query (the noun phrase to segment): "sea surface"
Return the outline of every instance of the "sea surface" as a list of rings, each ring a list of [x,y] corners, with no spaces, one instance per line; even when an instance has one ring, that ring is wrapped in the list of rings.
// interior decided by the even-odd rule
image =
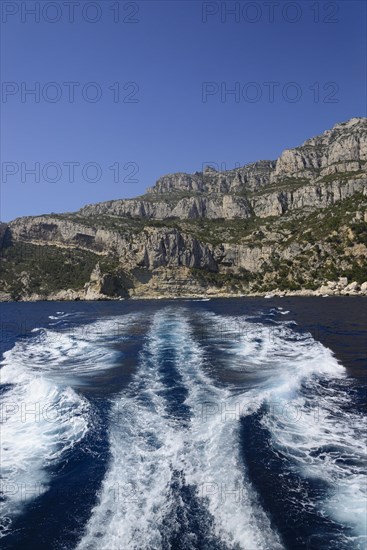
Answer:
[[[209,550],[246,549],[365,550],[367,546],[366,527],[366,376],[367,372],[366,349],[367,299],[358,297],[241,299],[15,303],[1,304],[1,499],[0,544],[3,549],[30,550]]]

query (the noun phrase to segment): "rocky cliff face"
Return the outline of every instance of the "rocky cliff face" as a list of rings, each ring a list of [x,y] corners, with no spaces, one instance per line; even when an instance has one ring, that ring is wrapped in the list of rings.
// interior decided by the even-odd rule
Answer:
[[[234,170],[218,172],[211,168],[192,174],[177,173],[162,177],[143,196],[136,199],[110,201],[86,206],[76,213],[20,218],[0,227],[0,241],[3,259],[0,275],[0,289],[8,295],[23,298],[33,295],[51,296],[68,291],[66,297],[93,298],[161,293],[171,295],[226,291],[246,292],[278,287],[298,289],[322,284],[328,279],[348,275],[362,283],[367,277],[366,263],[367,253],[367,119],[351,119],[307,141],[299,147],[284,151],[277,161],[259,161]],[[49,276],[52,269],[58,274],[54,277]],[[34,261],[35,254],[41,257],[40,261]]]
[[[358,192],[366,193],[367,148],[367,120],[356,118],[342,124],[338,124],[323,134],[307,141],[301,146],[294,149],[284,151],[277,161],[259,161],[234,170],[218,172],[210,168],[192,175],[181,173],[167,175],[159,179],[154,186],[148,189],[146,195],[137,199],[110,201],[84,207],[79,213],[84,216],[89,216],[105,214],[126,217],[163,220],[168,218],[189,219],[216,219],[220,218],[231,219],[276,216],[291,210],[302,208],[323,208]]]
[[[325,132],[321,135],[308,140],[301,146],[291,150],[284,151],[276,163],[275,169],[270,179],[275,182],[284,176],[299,175],[315,179],[331,174],[341,172],[351,172],[365,169],[365,163],[367,159],[367,144],[366,119],[354,118],[347,122],[335,125],[332,129]]]
[[[202,172],[198,172],[192,175],[182,173],[166,175],[159,179],[153,187],[147,189],[147,193],[156,195],[178,191],[206,193],[228,193],[241,191],[242,189],[255,190],[262,186],[269,184],[271,175],[274,170],[276,165],[276,161],[257,161],[259,162],[249,164],[240,168],[223,172],[219,172],[209,166]]]

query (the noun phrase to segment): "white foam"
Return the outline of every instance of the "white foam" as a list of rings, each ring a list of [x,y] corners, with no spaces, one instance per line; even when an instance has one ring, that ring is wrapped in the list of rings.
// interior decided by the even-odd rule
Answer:
[[[75,377],[93,373],[98,369],[111,367],[117,352],[107,347],[108,340],[116,335],[116,321],[108,320],[76,328],[72,333],[58,332],[43,329],[39,329],[32,338],[18,341],[12,349],[4,353],[4,358],[1,364],[1,384],[10,384],[10,389],[3,393],[0,403],[1,409],[1,466],[2,480],[1,489],[5,497],[0,507],[4,520],[0,525],[0,536],[5,534],[10,530],[13,517],[22,511],[24,503],[46,492],[49,481],[48,466],[61,460],[69,450],[84,438],[90,426],[89,402],[70,387]],[[123,317],[118,319],[118,338],[121,339],[122,328],[126,329],[132,318]],[[104,345],[101,344],[102,334],[105,340]]]
[[[317,380],[309,382],[310,397],[299,395],[287,400],[288,413],[284,414],[279,406],[263,419],[263,424],[270,430],[274,446],[285,450],[292,462],[295,470],[305,477],[312,477],[327,482],[330,489],[328,498],[317,504],[323,513],[336,521],[349,526],[357,536],[367,536],[367,487],[366,464],[366,430],[365,421],[361,415],[346,412],[345,405],[347,405],[348,398],[345,393],[338,390],[318,386]]]
[[[59,311],[61,312],[56,312],[56,315],[51,315],[47,318],[52,319],[62,319],[71,316],[75,316],[79,313],[77,312],[73,312],[67,313],[63,312]]]
[[[167,416],[162,395],[165,386],[161,379],[156,361],[159,350],[159,321],[156,317],[151,330],[148,343],[140,358],[139,370],[136,374],[130,388],[117,399],[112,415],[110,431],[110,449],[112,457],[110,467],[103,484],[99,502],[93,511],[84,536],[77,549],[101,549],[115,550],[125,548],[140,550],[144,548],[160,548],[162,540],[160,529],[163,519],[170,508],[169,493],[173,470],[173,465],[177,466],[180,461],[179,455],[183,444],[182,435]]]
[[[242,326],[242,330],[238,330],[239,320],[231,319],[237,331],[236,342],[227,350],[229,355],[235,354],[241,361],[229,361],[228,367],[250,375],[255,364],[265,376],[259,377],[256,390],[251,390],[241,398],[241,412],[245,413],[247,399],[252,400],[251,409],[265,402],[269,405],[269,413],[261,420],[271,434],[274,447],[279,448],[288,456],[298,472],[306,477],[315,477],[327,482],[330,488],[330,496],[324,501],[319,503],[322,513],[345,525],[349,525],[359,537],[367,536],[367,495],[366,456],[366,420],[360,415],[346,412],[349,402],[346,372],[329,349],[313,339],[311,335],[294,333],[289,322],[270,328],[255,324],[245,330],[246,320]],[[331,383],[345,384],[345,390],[332,389]],[[308,389],[305,396],[301,389],[303,382]],[[320,376],[325,383],[320,386]]]
[[[272,530],[269,519],[259,504],[256,494],[247,478],[245,468],[240,458],[239,433],[238,396],[234,395],[229,390],[214,384],[212,379],[205,372],[205,367],[210,369],[210,365],[206,364],[205,353],[193,340],[188,323],[181,322],[181,337],[177,347],[180,351],[179,369],[190,391],[186,402],[194,413],[191,420],[191,428],[185,448],[185,473],[187,481],[196,485],[214,518],[215,531],[218,538],[230,546],[236,544],[243,548],[260,549],[271,548],[275,550],[282,547],[279,536]],[[228,416],[234,420],[228,422]]]
[[[292,331],[292,321],[275,323],[269,327],[245,318],[224,318],[205,312],[197,314],[209,331],[209,345],[221,352],[221,367],[249,384],[246,389],[233,383],[221,384],[204,346],[197,344],[187,311],[166,307],[154,316],[143,351],[137,359],[138,368],[130,384],[115,400],[112,408],[109,435],[111,460],[97,501],[77,550],[159,549],[164,547],[164,530],[179,528],[167,520],[178,506],[185,507],[172,488],[176,473],[182,473],[181,483],[196,488],[197,499],[212,517],[216,537],[231,547],[274,550],[282,548],[280,538],[271,525],[248,478],[239,447],[239,418],[267,403],[271,412],[263,417],[262,423],[269,429],[274,447],[284,449],[299,475],[319,477],[337,488],[337,501],[334,492],[320,504],[323,513],[353,527],[357,537],[364,532],[364,476],[360,462],[364,453],[358,415],[346,415],[340,407],[346,393],[318,387],[317,377],[342,383],[346,380],[345,370],[336,360],[331,352],[308,335]],[[24,364],[24,349],[12,350],[13,372],[8,371],[9,380],[17,381],[14,391],[26,391],[57,403],[59,426],[63,426],[63,411],[72,408],[77,419],[87,419],[86,405],[73,390],[59,388],[57,374],[90,374],[114,364],[114,352],[108,344],[115,338],[116,320],[111,318],[77,330],[71,335],[41,330],[26,361],[33,375],[18,366]],[[167,350],[187,392],[185,403],[192,415],[187,423],[167,412],[167,382],[162,371],[162,359]],[[46,487],[48,482],[44,467],[48,460],[58,460],[63,452],[58,435],[43,428],[31,434],[37,442],[35,455],[47,460],[32,463],[32,477]],[[21,447],[21,427],[17,424],[8,441],[17,441],[20,466],[33,456],[27,446]],[[124,317],[117,332],[123,335],[133,317]],[[319,452],[320,446],[337,445],[341,450],[335,453]],[[195,533],[188,532],[187,550],[195,549]],[[75,431],[75,441],[83,437],[82,424]],[[301,390],[304,383],[310,387],[310,395],[306,397]],[[74,435],[66,432],[65,442],[73,441]],[[300,418],[293,416],[300,411]]]
[[[87,401],[69,387],[62,388],[41,376],[30,376],[26,367],[22,369],[12,363],[11,351],[8,353],[1,371],[2,383],[16,384],[1,397],[1,473],[2,477],[1,490],[5,500],[0,503],[1,515],[4,519],[0,529],[3,536],[10,528],[13,517],[21,512],[26,502],[37,497],[47,490],[50,475],[46,472],[47,465],[60,460],[65,453],[84,437],[88,429],[88,415],[89,407]]]
[[[55,379],[61,379],[64,384],[68,381],[72,383],[74,375],[80,376],[93,374],[97,370],[109,368],[114,364],[118,352],[111,346],[114,342],[119,343],[125,338],[126,330],[141,316],[133,314],[114,318],[109,318],[89,324],[68,327],[61,330],[32,329],[36,336],[30,342],[26,340],[18,342],[11,351],[4,354],[15,368],[9,383],[16,383],[21,381],[21,377],[26,373],[34,372],[41,372]],[[26,363],[27,369],[23,368]]]
[[[278,536],[271,530],[269,520],[256,501],[256,495],[245,478],[239,456],[237,427],[224,426],[219,415],[212,415],[209,422],[203,422],[202,407],[205,400],[225,400],[229,398],[227,391],[216,387],[202,370],[203,354],[193,339],[188,323],[182,315],[166,309],[155,315],[146,350],[141,357],[139,368],[129,392],[125,392],[116,403],[114,420],[110,433],[112,458],[109,470],[103,484],[99,501],[93,512],[77,550],[96,549],[116,550],[122,548],[137,549],[162,548],[162,523],[177,505],[172,489],[174,472],[183,472],[182,482],[196,487],[198,499],[209,511],[213,518],[216,537],[229,544],[238,543],[244,548],[281,548]],[[178,419],[167,416],[164,394],[166,387],[158,367],[163,354],[170,346],[176,350],[174,367],[179,370],[189,394],[185,402],[191,409],[192,418],[189,425],[182,425]],[[195,533],[187,533],[187,549],[195,547]],[[133,487],[130,498],[126,498],[127,487]],[[236,492],[234,497],[226,493],[226,489]],[[115,419],[119,412],[119,423]],[[118,491],[120,498],[115,498]]]

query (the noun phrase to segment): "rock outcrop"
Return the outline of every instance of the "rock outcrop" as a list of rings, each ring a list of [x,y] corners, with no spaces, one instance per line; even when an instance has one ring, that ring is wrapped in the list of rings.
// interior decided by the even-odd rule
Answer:
[[[275,169],[271,176],[273,182],[279,181],[282,177],[296,174],[313,179],[318,178],[332,174],[358,171],[363,169],[367,160],[367,146],[366,119],[354,118],[346,122],[335,125],[332,129],[325,132],[321,135],[308,140],[301,146],[291,150],[285,150],[277,161]]]

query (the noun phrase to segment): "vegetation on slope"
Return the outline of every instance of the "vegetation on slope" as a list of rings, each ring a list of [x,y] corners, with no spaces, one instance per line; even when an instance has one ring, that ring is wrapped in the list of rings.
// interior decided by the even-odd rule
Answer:
[[[26,288],[27,293],[34,293],[45,295],[65,289],[79,290],[83,288],[84,284],[89,281],[90,275],[98,260],[104,270],[114,268],[114,260],[107,258],[103,258],[91,252],[74,248],[61,248],[54,246],[40,246],[21,242],[2,248],[0,267],[0,278],[3,282],[2,286],[5,291],[10,293],[14,300],[23,294]]]

